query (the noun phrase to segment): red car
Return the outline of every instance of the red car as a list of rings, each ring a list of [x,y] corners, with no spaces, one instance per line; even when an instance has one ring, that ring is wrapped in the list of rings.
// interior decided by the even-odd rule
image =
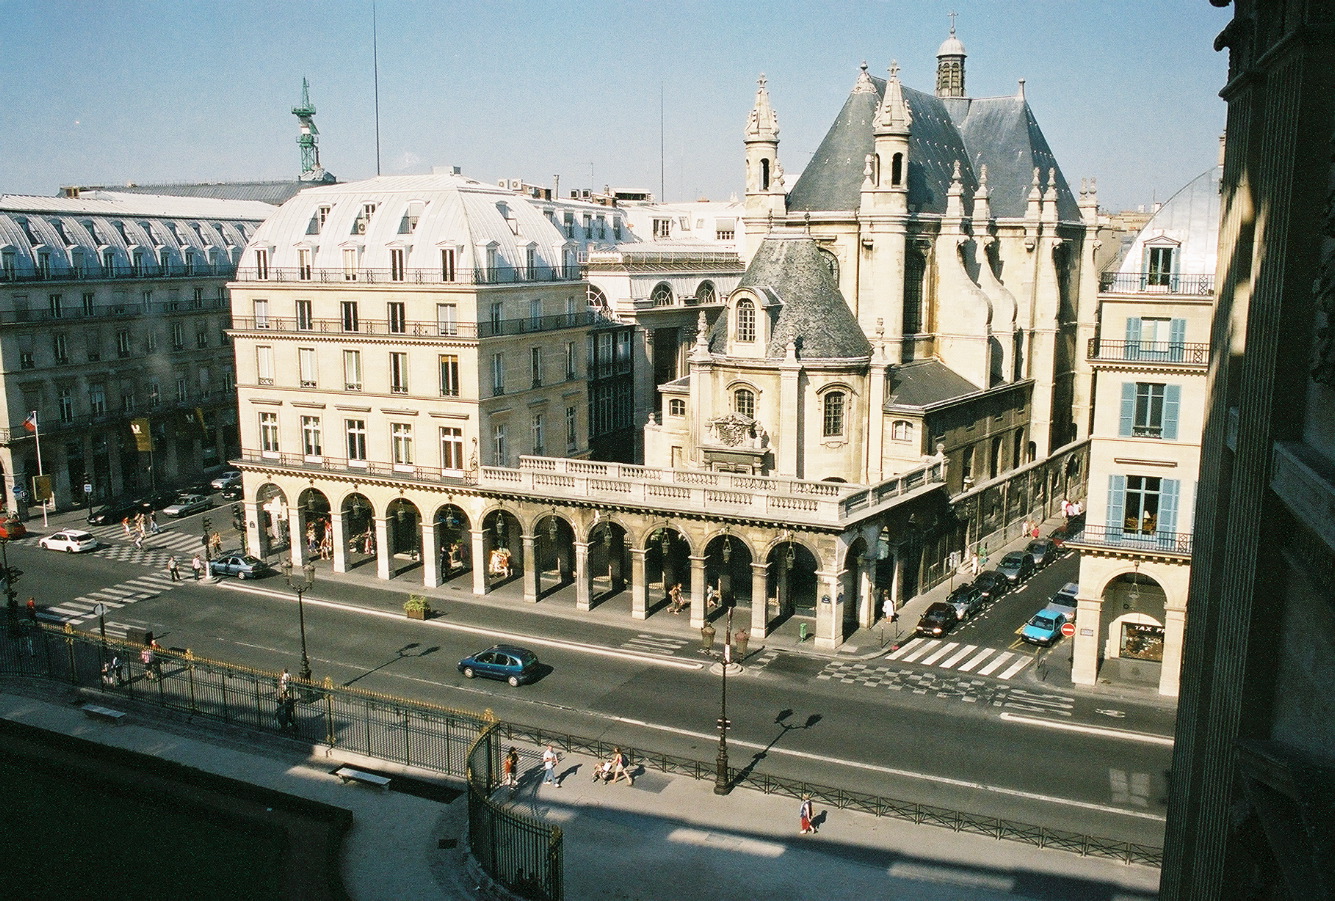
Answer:
[[[15,517],[11,517],[0,522],[0,539],[15,539],[24,537],[27,533],[26,526]]]

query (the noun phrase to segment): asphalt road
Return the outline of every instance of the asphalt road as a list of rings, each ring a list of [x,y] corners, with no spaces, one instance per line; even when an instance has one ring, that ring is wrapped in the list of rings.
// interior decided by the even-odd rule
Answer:
[[[1099,700],[1048,686],[1036,665],[1007,680],[888,659],[890,647],[870,659],[831,658],[768,648],[751,654],[744,674],[727,680],[730,764],[768,774],[1146,844],[1161,843],[1173,713],[1161,706]],[[307,644],[316,678],[467,709],[492,709],[503,719],[711,762],[716,753],[721,680],[693,639],[627,620],[549,615],[521,602],[475,602],[466,592],[430,622],[409,621],[401,611],[402,595],[322,571],[305,604]],[[276,575],[256,581],[169,585],[110,611],[117,629],[128,623],[154,627],[163,645],[266,669],[299,669],[300,638],[295,596]],[[75,556],[42,551],[29,543],[10,544],[10,562],[26,571],[18,596],[36,595],[47,610],[108,587],[141,585],[146,576],[161,579],[162,548],[136,552],[114,535],[107,551]],[[1076,572],[1070,555],[947,636],[950,640],[1031,655],[1043,653],[1019,642],[1015,630]],[[550,670],[539,682],[516,690],[501,682],[467,681],[455,669],[459,658],[503,639],[532,647]],[[179,522],[179,542],[200,532],[197,516]],[[96,632],[96,618],[78,626]],[[215,527],[228,518],[215,510]]]

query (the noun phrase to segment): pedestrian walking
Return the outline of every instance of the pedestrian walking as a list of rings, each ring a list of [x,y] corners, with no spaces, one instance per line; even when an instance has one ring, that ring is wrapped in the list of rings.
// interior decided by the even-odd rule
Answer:
[[[27,599],[26,608],[28,618],[31,623],[35,624],[38,619],[35,598],[31,596]]]
[[[803,834],[814,834],[816,829],[813,823],[813,807],[809,794],[803,794],[801,804],[799,809],[800,831]]]
[[[211,535],[209,541],[209,545],[214,557],[221,556],[223,544],[220,533],[215,531]]]
[[[181,581],[179,570],[179,565],[176,557],[172,555],[167,562],[167,569],[171,582],[177,582]]]
[[[150,512],[149,521],[149,530],[151,534],[156,535],[160,533],[161,529],[156,517],[156,511]]]
[[[126,537],[130,537],[132,531],[130,518],[127,514],[122,520],[122,524],[124,531]]]
[[[285,667],[280,674],[279,683],[279,692],[280,696],[285,696],[288,694],[291,678],[289,671]]]
[[[200,581],[203,567],[202,560],[197,553],[192,560],[191,566],[193,571],[195,581]]]
[[[544,770],[544,784],[550,784],[560,787],[560,783],[556,778],[556,766],[559,760],[559,755],[555,750],[553,745],[548,744],[542,755],[542,759]]]
[[[503,785],[514,788],[518,786],[517,773],[519,762],[519,756],[516,749],[512,745],[509,749],[502,763],[503,775]]]
[[[145,537],[143,531],[136,531],[133,541],[137,550],[142,550],[144,538]]]
[[[614,784],[623,778],[627,781],[628,785],[633,786],[633,779],[630,775],[626,767],[624,754],[619,747],[614,747],[612,759],[612,777],[611,782]]]

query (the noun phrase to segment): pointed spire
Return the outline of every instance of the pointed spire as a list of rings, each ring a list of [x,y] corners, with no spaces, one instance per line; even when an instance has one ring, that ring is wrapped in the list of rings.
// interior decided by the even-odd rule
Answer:
[[[752,140],[773,141],[778,139],[779,127],[776,114],[771,106],[767,89],[767,80],[763,72],[758,79],[758,87],[754,105],[749,114],[746,129],[746,139]]]
[[[1057,200],[1056,177],[1056,172],[1055,168],[1049,168],[1048,173],[1048,185],[1043,197],[1045,203],[1053,203]]]
[[[979,170],[978,185],[974,194],[973,219],[977,222],[985,222],[991,218],[990,203],[990,191],[987,181],[987,167],[984,163]],[[976,226],[975,234],[979,233]]]
[[[854,87],[852,93],[856,94],[863,93],[875,93],[875,85],[868,72],[868,63],[864,60],[860,66],[860,73]]]
[[[1033,177],[1027,199],[1026,218],[1037,221],[1041,213],[1042,207],[1042,193],[1040,185],[1040,169],[1036,167],[1033,170]]]
[[[960,159],[955,159],[952,178],[948,191],[946,211],[946,219],[963,219],[963,204],[962,200],[963,188],[961,177],[961,166]]]
[[[883,99],[877,115],[877,134],[907,133],[912,123],[912,114],[904,99],[902,87],[898,77],[899,67],[896,61],[892,61]]]
[[[1026,81],[1023,77],[1018,80],[1018,86],[1017,99],[1021,100],[1025,100],[1025,85]]]

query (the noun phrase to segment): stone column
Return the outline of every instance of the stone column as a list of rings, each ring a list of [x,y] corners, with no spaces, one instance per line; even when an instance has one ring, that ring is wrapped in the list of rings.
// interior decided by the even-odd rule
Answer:
[[[1076,631],[1072,645],[1072,668],[1071,677],[1074,684],[1094,685],[1097,681],[1099,650],[1102,642],[1101,598],[1077,598]]]
[[[647,617],[647,597],[646,550],[641,548],[631,548],[632,562],[632,576],[631,580],[632,600],[632,618],[644,621]]]
[[[874,622],[876,617],[875,584],[873,576],[875,563],[874,558],[870,558],[864,555],[857,558],[859,566],[856,589],[858,602],[858,620],[860,628],[870,628]]]
[[[482,529],[469,529],[471,547],[473,594],[480,596],[486,595],[488,590],[487,577],[488,564],[485,546],[486,531]]]
[[[260,523],[261,510],[258,504],[252,500],[243,500],[245,520],[246,538],[247,548],[253,556],[260,557],[266,556],[260,552],[263,547],[261,542]]]
[[[299,507],[289,506],[288,513],[290,554],[294,569],[300,570],[306,561],[306,542],[305,531],[306,523]]]
[[[343,573],[347,571],[347,539],[342,511],[331,511],[331,527],[332,533],[331,537],[333,554],[332,565],[334,572]]]
[[[421,559],[423,564],[424,576],[423,582],[424,587],[431,588],[437,587],[441,584],[440,571],[440,557],[437,539],[437,531],[435,524],[424,518],[420,520],[421,536]]]
[[[539,600],[541,574],[536,549],[536,535],[527,533],[522,535],[522,560],[523,570],[522,577],[524,602],[535,603]]]
[[[609,550],[610,560],[610,587],[612,592],[619,592],[626,587],[624,568],[624,561],[625,543],[624,538],[618,537],[614,533],[612,543]]]
[[[377,574],[380,579],[387,580],[392,579],[392,560],[390,552],[388,521],[387,517],[376,517],[373,519],[375,534],[377,569]]]
[[[843,641],[842,628],[844,600],[839,591],[839,576],[835,571],[818,572],[818,594],[816,607],[815,644],[817,648],[835,651]]]
[[[589,566],[589,543],[575,541],[574,546],[574,555],[575,559],[574,576],[576,587],[576,593],[577,609],[583,611],[591,610],[592,580],[592,573]]]
[[[1179,695],[1182,664],[1182,656],[1187,610],[1169,607],[1165,612],[1165,630],[1159,689],[1161,695],[1175,697]]]
[[[766,637],[768,633],[768,613],[769,601],[767,593],[767,587],[768,563],[752,563],[751,618],[750,634],[752,639],[760,639]]]
[[[689,557],[691,569],[690,590],[690,617],[691,627],[700,628],[706,623],[706,604],[708,595],[705,576],[705,557],[693,555]]]

